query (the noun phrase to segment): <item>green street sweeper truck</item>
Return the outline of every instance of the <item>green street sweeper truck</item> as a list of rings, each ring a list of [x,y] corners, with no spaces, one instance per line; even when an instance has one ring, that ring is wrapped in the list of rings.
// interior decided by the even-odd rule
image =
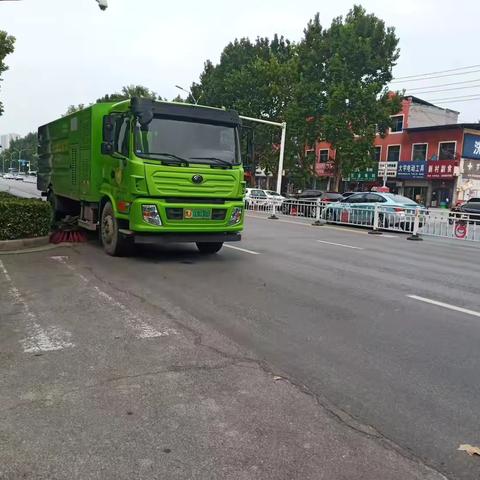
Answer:
[[[174,242],[194,242],[202,253],[213,254],[221,249],[223,243],[240,240],[243,227],[245,182],[241,161],[239,135],[241,120],[235,111],[186,104],[162,102],[141,98],[133,98],[115,103],[98,103],[40,127],[38,131],[38,145],[39,162],[37,187],[51,203],[57,219],[67,215],[78,216],[79,226],[91,230],[98,230],[105,251],[111,255],[121,255],[133,244],[162,244]]]

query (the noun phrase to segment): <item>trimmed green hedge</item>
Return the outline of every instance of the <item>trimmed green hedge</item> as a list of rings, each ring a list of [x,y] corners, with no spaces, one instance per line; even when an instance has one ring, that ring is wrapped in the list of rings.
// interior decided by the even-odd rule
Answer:
[[[0,240],[11,240],[23,238],[31,238],[49,235],[52,221],[52,213],[50,203],[41,200],[18,198],[4,192],[0,192]]]

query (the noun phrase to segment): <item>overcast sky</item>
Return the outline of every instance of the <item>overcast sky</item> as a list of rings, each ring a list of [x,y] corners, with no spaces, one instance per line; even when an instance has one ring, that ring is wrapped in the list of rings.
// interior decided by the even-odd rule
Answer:
[[[10,70],[4,74],[0,94],[6,111],[0,118],[0,134],[15,132],[23,135],[60,116],[70,104],[88,103],[127,84],[143,84],[169,100],[178,94],[175,83],[187,87],[198,78],[206,58],[217,61],[224,46],[236,37],[272,36],[277,33],[299,41],[307,21],[319,10],[323,26],[328,26],[333,17],[346,14],[354,2],[342,0],[332,2],[325,0],[243,0],[239,2],[216,0],[193,1],[131,0],[108,0],[109,8],[103,13],[94,0],[24,0],[0,2],[0,27],[17,38],[14,54],[6,57]],[[396,28],[400,40],[401,56],[393,74],[398,77],[480,64],[477,34],[480,15],[480,0],[403,0],[395,3],[382,0],[365,0],[360,4]],[[434,93],[413,92],[422,98],[435,100],[480,93],[480,65],[472,73],[425,80],[421,82],[395,83],[396,88],[415,88],[478,79],[474,82],[437,88],[456,88],[466,86],[471,88]],[[443,105],[461,112],[461,121],[476,121],[480,119],[480,101],[447,102]]]

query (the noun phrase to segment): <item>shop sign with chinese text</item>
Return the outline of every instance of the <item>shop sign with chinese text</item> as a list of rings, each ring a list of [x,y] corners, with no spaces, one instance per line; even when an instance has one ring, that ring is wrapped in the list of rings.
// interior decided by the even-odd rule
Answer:
[[[456,164],[456,160],[439,160],[435,161],[427,161],[427,179],[446,179],[453,178],[456,174],[455,170]]]
[[[427,171],[427,165],[425,161],[406,161],[398,163],[397,178],[402,179],[410,180],[411,179],[424,179],[426,175]]]

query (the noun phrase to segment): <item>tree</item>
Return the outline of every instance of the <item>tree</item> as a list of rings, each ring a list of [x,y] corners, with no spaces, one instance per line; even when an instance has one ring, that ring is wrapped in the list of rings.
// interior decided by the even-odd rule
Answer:
[[[73,105],[70,105],[67,109],[67,111],[61,116],[66,116],[77,112],[85,108],[85,105],[83,104],[78,104],[77,106]]]
[[[345,18],[338,17],[333,20],[329,29],[322,32],[317,15],[307,28],[300,52],[304,51],[307,60],[308,78],[318,77],[319,104],[318,118],[320,139],[329,142],[336,153],[335,158],[336,188],[342,176],[357,168],[364,168],[372,165],[374,161],[374,141],[377,131],[384,137],[390,124],[390,116],[400,110],[400,95],[391,95],[386,86],[392,79],[392,69],[399,57],[398,40],[393,27],[386,27],[384,22],[372,14],[367,14],[363,7],[355,5]],[[315,48],[308,48],[310,42]],[[304,59],[300,53],[300,62]]]
[[[191,94],[186,101],[194,103],[196,99],[201,104],[235,109],[246,116],[280,122],[285,119],[285,110],[292,96],[295,72],[294,63],[294,46],[287,40],[276,35],[271,41],[267,38],[258,38],[253,42],[247,38],[237,39],[226,46],[221,55],[220,62],[215,66],[209,59],[205,62],[199,83],[192,83]],[[254,126],[255,138],[254,163],[258,163],[263,168],[274,173],[278,163],[278,145],[280,141],[280,131],[264,125]]]
[[[4,62],[7,55],[13,53],[14,49],[15,38],[13,36],[9,36],[5,31],[0,31],[0,81],[2,81],[1,76],[4,72],[8,70],[8,66]],[[3,105],[0,101],[0,116],[4,112]]]
[[[97,100],[96,103],[115,102],[126,100],[130,98],[135,97],[149,98],[153,100],[161,100],[161,97],[158,97],[156,93],[152,91],[148,88],[141,85],[130,85],[122,87],[121,93],[117,92],[112,94],[107,94]]]

